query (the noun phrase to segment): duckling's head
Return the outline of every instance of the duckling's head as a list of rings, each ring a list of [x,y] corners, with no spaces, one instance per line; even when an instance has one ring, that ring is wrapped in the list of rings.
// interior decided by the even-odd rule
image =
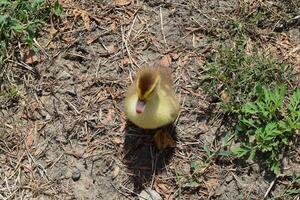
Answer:
[[[136,89],[138,97],[138,99],[136,105],[136,112],[139,114],[143,112],[150,100],[151,102],[152,98],[153,97],[154,97],[159,86],[160,78],[159,74],[157,71],[148,69],[149,70],[143,70],[138,76],[136,84]]]

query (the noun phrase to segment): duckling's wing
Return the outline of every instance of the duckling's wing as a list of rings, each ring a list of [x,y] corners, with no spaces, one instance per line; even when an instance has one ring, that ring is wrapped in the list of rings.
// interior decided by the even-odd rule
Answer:
[[[176,95],[175,92],[175,91],[172,85],[172,75],[171,77],[172,72],[171,69],[163,66],[162,65],[159,69],[159,71],[161,78],[161,89],[164,90],[164,94],[167,94],[163,98],[168,101],[168,105],[172,107],[170,115],[175,119],[177,117],[179,110],[179,100]]]
[[[168,94],[174,98],[176,98],[175,96],[175,92],[173,87],[172,84],[173,86],[172,79],[172,73],[171,69],[163,66],[160,66],[158,69],[159,73],[161,77],[161,85],[162,89],[166,91]]]
[[[124,102],[124,110],[126,114],[128,114],[130,109],[130,105],[132,102],[132,98],[136,93],[135,87],[135,83],[136,82],[132,83],[132,85],[128,87],[128,90],[127,90]]]
[[[157,69],[161,77],[161,82],[162,84],[167,86],[171,88],[172,88],[172,72],[170,68],[162,66],[161,64],[158,69]]]

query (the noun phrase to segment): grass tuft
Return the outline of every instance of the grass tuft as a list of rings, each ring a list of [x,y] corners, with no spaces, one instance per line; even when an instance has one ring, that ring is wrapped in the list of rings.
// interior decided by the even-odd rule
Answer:
[[[300,102],[299,94],[299,90],[293,91],[285,86],[293,82],[295,76],[293,66],[276,59],[265,53],[258,41],[252,41],[253,31],[258,29],[263,16],[268,16],[264,12],[260,14],[261,10],[251,12],[249,7],[242,7],[240,13],[240,17],[230,29],[232,30],[231,35],[234,36],[235,43],[221,45],[220,50],[209,58],[206,67],[206,75],[204,87],[213,101],[220,102],[223,112],[229,114],[236,120],[230,130],[236,134],[235,140],[240,145],[232,153],[238,158],[242,157],[257,160],[262,156],[264,159],[263,165],[276,174],[280,173],[280,158],[284,151],[292,145],[293,134],[299,129],[300,119],[300,108],[297,102]],[[250,17],[245,19],[246,13],[252,13],[247,15]]]
[[[49,19],[50,16],[53,15],[60,16],[62,13],[62,9],[58,2],[52,3],[48,1],[44,0],[18,0],[14,1],[2,0],[0,3],[0,67],[0,73],[3,77],[3,71],[5,68],[5,62],[6,58],[10,57],[16,51],[20,51],[20,49],[14,49],[17,47],[24,47],[24,45],[34,49],[33,40],[36,36],[38,32],[45,24]]]
[[[292,66],[271,58],[267,55],[262,54],[255,50],[251,54],[247,52],[246,45],[241,43],[232,47],[227,46],[223,46],[221,52],[215,55],[207,65],[208,84],[205,87],[209,94],[223,102],[224,109],[229,112],[238,113],[242,104],[255,98],[257,88],[266,85],[273,86],[279,83],[284,83],[288,80],[293,80],[293,70]]]
[[[257,158],[257,154],[259,153],[264,155],[266,162],[268,168],[276,174],[279,174],[280,170],[280,154],[289,146],[294,133],[300,129],[300,90],[298,89],[290,96],[286,96],[286,87],[282,85],[280,86],[275,86],[274,90],[263,87],[257,93],[257,100],[253,102],[248,102],[242,106],[239,116],[238,124],[236,127],[236,131],[237,137],[240,142],[240,147],[236,148],[234,152],[239,157],[248,157],[251,159]],[[285,99],[288,99],[288,103],[285,103]]]

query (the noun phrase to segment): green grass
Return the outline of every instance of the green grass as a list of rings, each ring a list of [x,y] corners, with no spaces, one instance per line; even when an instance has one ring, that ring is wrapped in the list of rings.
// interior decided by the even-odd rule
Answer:
[[[283,190],[278,196],[270,198],[268,198],[268,200],[285,199],[297,199],[298,196],[299,198],[300,192],[300,176],[298,175],[294,175],[296,176],[288,177],[287,176],[289,182],[288,183]]]
[[[256,92],[256,88],[265,85],[275,85],[278,83],[284,83],[288,80],[292,80],[293,74],[292,66],[288,65],[270,57],[270,56],[262,54],[255,50],[249,54],[246,50],[245,44],[238,40],[237,44],[232,47],[224,45],[219,53],[213,56],[207,66],[207,71],[206,81],[208,84],[204,85],[205,89],[211,96],[224,102],[223,105],[225,111],[234,113],[238,113],[242,104],[255,98]],[[227,99],[224,99],[224,95],[226,95]]]
[[[7,105],[7,103],[17,102],[19,99],[21,95],[20,94],[17,88],[12,86],[8,87],[7,89],[0,91],[0,103],[3,105]]]
[[[273,90],[264,87],[257,91],[257,100],[253,102],[248,102],[243,105],[240,112],[237,126],[236,127],[236,132],[237,138],[240,143],[240,147],[236,148],[234,151],[237,157],[247,157],[253,160],[257,158],[257,154],[259,153],[264,156],[267,167],[272,170],[275,174],[279,174],[280,170],[280,154],[291,145],[291,139],[296,130],[300,129],[300,89],[295,90],[290,96],[287,96],[285,86],[281,85],[282,86],[276,86]],[[287,102],[284,102],[286,98]]]
[[[300,128],[300,106],[298,105],[300,101],[300,90],[294,91],[290,88],[287,89],[281,85],[293,82],[294,77],[293,70],[293,66],[282,62],[262,53],[255,48],[250,53],[246,47],[246,42],[238,38],[236,42],[233,46],[224,45],[221,49],[219,53],[214,55],[209,61],[206,66],[206,77],[204,86],[208,94],[220,103],[223,112],[228,114],[235,119],[236,125],[232,124],[231,131],[236,134],[235,141],[239,144],[239,148],[234,150],[234,154],[237,158],[242,157],[256,160],[262,155],[265,159],[264,165],[276,174],[280,173],[280,155],[289,147],[294,132]],[[276,88],[273,90],[268,88]]]
[[[281,198],[287,198],[293,196],[299,196],[300,194],[300,176],[298,175],[296,176],[294,176],[290,183],[285,189],[281,195]]]
[[[48,22],[51,15],[56,16],[60,16],[62,13],[62,9],[57,1],[53,3],[45,0],[18,0],[14,1],[6,0],[0,0],[0,67],[0,73],[1,75],[5,67],[7,57],[11,57],[14,53],[20,51],[18,44],[23,48],[26,46],[35,50],[33,43],[33,39],[37,36],[38,31]]]
[[[202,84],[209,97],[212,97],[211,101],[218,102],[224,112],[233,119],[231,130],[231,134],[235,135],[235,141],[240,146],[231,154],[238,158],[242,157],[252,159],[256,161],[262,156],[264,159],[263,165],[276,174],[280,173],[280,165],[281,155],[289,148],[295,148],[292,142],[294,132],[299,129],[300,119],[299,90],[294,90],[292,85],[295,77],[293,66],[279,59],[268,52],[264,51],[264,44],[261,39],[263,37],[262,30],[265,29],[273,30],[277,22],[291,26],[291,21],[300,11],[298,5],[295,5],[293,1],[277,2],[271,5],[267,5],[268,2],[257,1],[252,4],[244,3],[240,6],[239,10],[236,15],[226,16],[222,19],[221,28],[223,32],[220,39],[224,40],[217,49],[218,51],[208,58],[205,67],[205,75]],[[264,31],[267,35],[272,33]]]
[[[286,197],[284,198],[288,197],[300,195],[300,177],[299,175],[294,177],[293,178],[293,179],[290,184],[286,187],[281,196],[282,197]]]
[[[250,37],[257,40],[259,39],[260,30],[265,29],[270,29],[276,31],[281,31],[286,30],[290,27],[295,26],[295,17],[299,15],[300,11],[300,1],[286,0],[288,1],[274,1],[270,2],[260,1],[256,1],[242,2],[235,16],[230,18],[226,18],[223,23],[231,36],[245,36]]]

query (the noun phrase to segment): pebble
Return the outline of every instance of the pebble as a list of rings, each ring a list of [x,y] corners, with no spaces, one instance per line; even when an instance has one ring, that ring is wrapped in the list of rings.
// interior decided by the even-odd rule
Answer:
[[[232,175],[228,175],[225,179],[226,183],[230,183],[233,179],[233,176]]]
[[[60,79],[58,80],[66,80],[71,78],[71,74],[69,74],[69,73],[65,71],[63,71],[59,72],[60,73],[56,76]]]
[[[73,97],[76,97],[77,95],[77,94],[75,90],[76,89],[70,89],[66,91],[66,93]]]
[[[163,200],[162,198],[156,191],[149,188],[148,188],[144,190],[139,194],[139,200]]]
[[[49,116],[48,112],[45,117],[45,120],[50,121],[52,118],[50,114]]]
[[[75,182],[79,180],[81,176],[81,174],[79,170],[77,170],[73,172],[72,175],[72,180]]]

